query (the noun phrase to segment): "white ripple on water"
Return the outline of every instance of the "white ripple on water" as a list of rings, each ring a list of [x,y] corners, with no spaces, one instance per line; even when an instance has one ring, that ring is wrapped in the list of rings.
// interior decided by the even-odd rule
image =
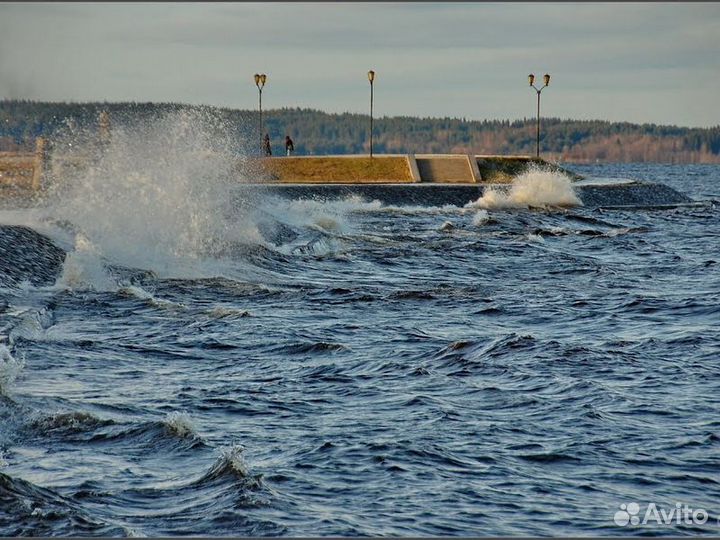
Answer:
[[[322,201],[307,199],[292,200],[284,199],[274,199],[267,201],[262,207],[263,211],[278,221],[291,227],[316,231],[323,235],[340,236],[354,233],[354,228],[348,217],[351,212],[369,208],[375,208],[380,206],[380,202],[367,203],[359,196],[352,196],[345,199]],[[294,250],[291,245],[288,249],[280,249],[281,252],[288,254]]]
[[[137,285],[126,285],[118,289],[118,293],[145,301],[150,305],[159,308],[174,310],[183,310],[187,309],[184,304],[163,299],[157,297],[148,291]]]
[[[25,366],[25,361],[24,356],[19,355],[19,359],[16,359],[11,353],[7,346],[0,344],[0,394],[5,394],[9,389],[12,384],[17,378]]]
[[[38,309],[30,309],[21,314],[19,322],[10,330],[8,337],[8,342],[12,345],[19,339],[23,339],[33,341],[40,341],[45,339],[47,333],[47,329],[51,327],[53,323],[53,319],[52,312],[46,308]]]

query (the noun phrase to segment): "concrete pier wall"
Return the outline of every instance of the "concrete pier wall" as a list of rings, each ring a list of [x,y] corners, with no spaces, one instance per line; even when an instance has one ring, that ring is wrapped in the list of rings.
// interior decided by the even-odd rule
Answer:
[[[255,158],[251,183],[236,185],[239,196],[265,193],[290,198],[335,199],[355,195],[393,205],[441,206],[447,204],[463,206],[480,198],[489,185],[497,189],[508,188],[514,178],[535,166],[565,174],[573,180],[581,180],[579,176],[558,166],[530,156],[491,156],[456,154],[402,154],[367,156],[318,156]],[[87,156],[54,156],[48,160],[44,139],[38,138],[34,152],[18,153],[0,153],[0,198],[9,199],[19,193],[35,194],[45,188],[44,172],[51,167],[51,177],[61,179],[91,165],[93,159]],[[640,207],[678,205],[692,203],[690,199],[665,185],[633,182],[621,184],[585,184],[576,181],[573,189],[587,207]]]
[[[508,183],[534,165],[564,173],[571,177],[575,175],[543,160],[526,156],[489,156],[458,154],[379,154],[371,158],[366,155],[306,156],[250,158],[252,181],[258,183],[320,184],[413,183],[446,184]],[[9,186],[20,189],[37,190],[42,187],[44,175],[50,172],[52,177],[61,179],[68,174],[73,174],[93,164],[95,153],[75,150],[72,154],[47,154],[45,139],[37,138],[35,152],[0,152],[0,186]],[[244,160],[238,160],[238,171],[247,176],[248,171],[243,169]]]
[[[535,166],[564,173],[573,178],[579,178],[575,174],[541,159],[527,156],[468,155],[464,154],[383,154],[370,157],[366,155],[314,156],[259,158],[257,170],[267,172],[258,174],[257,183],[321,184],[326,183],[415,183],[448,184],[504,183],[510,183],[514,178]]]

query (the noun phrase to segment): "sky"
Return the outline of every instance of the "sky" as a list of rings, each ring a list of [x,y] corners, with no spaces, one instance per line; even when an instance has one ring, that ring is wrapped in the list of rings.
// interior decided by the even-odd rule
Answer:
[[[246,109],[258,108],[258,92],[253,79],[254,73],[267,73],[262,108],[298,107],[335,112],[369,113],[370,87],[366,71],[374,69],[374,116],[454,117],[475,120],[535,118],[538,95],[528,85],[527,74],[551,74],[550,86],[541,93],[541,115],[566,119],[593,119],[694,127],[720,126],[720,3],[588,2],[296,2],[22,3],[0,2],[0,98],[79,102],[94,101],[180,102]]]

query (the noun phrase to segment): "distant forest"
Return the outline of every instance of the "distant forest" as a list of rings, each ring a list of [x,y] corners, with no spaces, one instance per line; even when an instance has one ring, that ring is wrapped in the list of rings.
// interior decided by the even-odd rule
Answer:
[[[574,163],[599,162],[716,163],[720,163],[720,125],[710,128],[699,128],[610,122],[594,120],[584,121],[554,118],[541,118],[541,155],[550,161]],[[97,128],[100,111],[108,111],[112,124],[134,121],[152,120],[162,114],[184,110],[205,111],[222,120],[224,135],[244,141],[259,140],[259,111],[164,103],[75,103],[2,100],[0,104],[0,151],[30,148],[35,137],[44,136],[51,141],[70,125]],[[471,121],[454,118],[382,117],[373,119],[373,153],[426,153],[535,154],[536,119]],[[264,130],[269,133],[276,153],[281,153],[285,134],[293,138],[297,155],[359,154],[369,152],[369,114],[331,114],[311,109],[283,108],[263,111]]]

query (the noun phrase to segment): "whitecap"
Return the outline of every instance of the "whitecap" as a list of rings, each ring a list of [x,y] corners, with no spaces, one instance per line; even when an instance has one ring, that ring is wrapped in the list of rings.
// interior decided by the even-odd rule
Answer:
[[[479,227],[487,224],[490,220],[490,216],[487,210],[481,209],[473,216],[472,224]]]
[[[173,411],[175,412],[168,413],[162,422],[168,432],[176,436],[184,438],[189,437],[197,437],[197,434],[195,426],[188,413]]]
[[[38,310],[31,309],[26,311],[20,316],[20,320],[10,331],[8,338],[8,342],[12,345],[19,339],[24,339],[30,341],[42,341],[45,339],[47,330],[53,323],[52,311],[45,308]]]
[[[20,374],[25,365],[24,357],[20,357],[19,359],[14,358],[7,346],[0,344],[0,393],[5,393]]]

